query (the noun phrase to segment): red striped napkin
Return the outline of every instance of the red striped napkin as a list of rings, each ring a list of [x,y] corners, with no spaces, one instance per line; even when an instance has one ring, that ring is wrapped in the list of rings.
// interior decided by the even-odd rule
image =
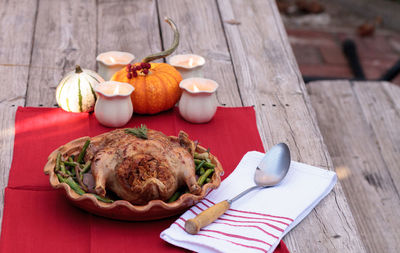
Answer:
[[[253,176],[256,168],[263,157],[263,153],[253,151],[246,154],[232,174],[223,181],[218,189],[210,192],[206,198],[186,212],[167,229],[162,232],[160,237],[171,244],[198,252],[273,252],[284,235],[290,231],[297,224],[331,191],[337,180],[336,174],[334,172],[295,162],[292,162],[288,173],[284,180],[277,186],[253,191],[233,203],[228,211],[213,223],[205,227],[196,235],[190,235],[184,231],[185,221],[194,217],[202,211],[219,202],[234,197],[242,191],[254,185]]]

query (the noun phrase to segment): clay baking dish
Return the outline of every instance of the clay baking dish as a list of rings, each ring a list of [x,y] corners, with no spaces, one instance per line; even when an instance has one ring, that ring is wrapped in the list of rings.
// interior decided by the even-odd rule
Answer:
[[[112,203],[107,203],[97,200],[93,194],[87,193],[83,195],[78,194],[65,183],[60,183],[54,170],[55,168],[57,153],[60,152],[64,156],[77,155],[84,144],[86,140],[90,138],[86,136],[74,140],[56,149],[49,155],[48,160],[44,168],[45,174],[49,175],[49,180],[52,187],[61,191],[72,204],[89,212],[104,217],[121,220],[136,221],[153,220],[173,216],[181,213],[205,197],[210,190],[216,188],[220,185],[223,169],[220,163],[216,157],[210,153],[210,160],[216,166],[210,182],[202,186],[201,194],[197,195],[186,193],[181,195],[179,199],[171,203],[167,203],[160,200],[153,200],[144,205],[134,205],[127,201],[123,200],[117,200]],[[198,145],[196,151],[200,153],[207,152],[205,148]]]

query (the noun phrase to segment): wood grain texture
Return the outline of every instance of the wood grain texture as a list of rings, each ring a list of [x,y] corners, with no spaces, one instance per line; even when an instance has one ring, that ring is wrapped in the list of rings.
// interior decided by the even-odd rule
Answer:
[[[379,83],[357,83],[353,90],[351,83],[347,81],[328,82],[314,82],[309,84],[309,89],[320,127],[334,163],[335,169],[342,184],[357,224],[358,228],[368,252],[400,252],[400,199],[395,184],[390,172],[397,172],[399,163],[392,163],[399,157],[394,157],[400,144],[397,139],[400,134],[400,129],[394,125],[395,121],[399,122],[399,108],[395,108],[392,100],[385,92],[384,87]],[[388,140],[393,133],[394,142]],[[384,160],[383,152],[388,152]],[[396,87],[399,95],[400,89]]]
[[[361,108],[366,121],[372,128],[377,138],[377,144],[380,152],[389,171],[390,175],[398,193],[400,193],[400,109],[400,88],[393,84],[386,82],[354,82],[353,89]]]
[[[193,218],[186,221],[185,224],[185,228],[186,232],[187,232],[194,235],[198,233],[200,229],[210,224],[216,220],[226,212],[230,207],[230,203],[226,200],[224,200],[206,209]]]
[[[135,62],[139,62],[141,59],[150,54],[162,51],[162,46],[159,29],[158,20],[158,15],[155,0],[147,0],[143,1],[109,1],[100,2],[98,8],[98,16],[97,20],[98,38],[97,49],[98,53],[115,50],[129,52],[136,56]]]
[[[221,106],[242,106],[242,104],[233,70],[230,54],[216,3],[214,0],[200,1],[179,0],[175,1],[158,1],[159,5],[160,19],[164,48],[169,47],[172,41],[173,34],[168,26],[162,19],[167,16],[173,19],[178,26],[180,33],[180,44],[175,54],[181,54],[192,53],[200,55],[206,59],[206,63],[202,70],[204,78],[208,78],[216,81],[219,85],[217,96],[218,101]]]
[[[38,7],[37,20],[34,38],[34,45],[32,53],[32,58],[29,75],[28,91],[26,101],[26,106],[54,106],[56,103],[55,94],[55,90],[59,82],[65,74],[73,70],[75,65],[79,64],[82,68],[95,69],[96,47],[96,0],[90,0],[86,1],[74,0],[53,1],[51,0],[40,0]]]
[[[218,1],[219,5],[234,65],[243,102],[245,106],[254,105],[258,114],[259,125],[267,126],[264,131],[260,131],[265,145],[269,147],[281,141],[289,142],[294,160],[311,163],[312,165],[328,167],[327,154],[324,149],[318,130],[317,124],[313,120],[309,107],[305,98],[303,82],[289,45],[284,28],[280,26],[281,22],[279,14],[275,12],[273,1],[253,1],[249,2],[239,1]],[[226,20],[239,20],[241,25],[231,25]],[[309,145],[317,148],[314,150],[308,149]],[[303,135],[309,138],[299,138]],[[276,125],[281,127],[274,127]]]
[[[36,8],[37,2],[32,0],[12,1],[1,0],[0,3],[0,96],[0,221],[2,220],[4,203],[4,189],[7,185],[8,181],[9,172],[11,165],[13,152],[15,112],[18,106],[24,106],[27,86],[29,68],[28,68],[31,58],[32,41],[36,15]]]
[[[32,34],[34,30],[37,1],[35,0],[7,1],[3,0],[0,3],[0,58],[0,64],[13,65],[29,65],[31,57]]]
[[[218,0],[219,9],[221,13],[239,87],[244,105],[255,105],[259,130],[266,149],[279,142],[286,142],[290,147],[293,159],[323,168],[333,169],[330,157],[322,139],[312,107],[292,52],[278,12],[274,1],[262,1]],[[285,237],[285,241],[292,252],[302,252],[305,248],[310,252],[362,252],[364,249],[353,218],[343,193],[339,182],[330,194],[291,232]],[[236,20],[242,24],[232,25],[226,20]]]

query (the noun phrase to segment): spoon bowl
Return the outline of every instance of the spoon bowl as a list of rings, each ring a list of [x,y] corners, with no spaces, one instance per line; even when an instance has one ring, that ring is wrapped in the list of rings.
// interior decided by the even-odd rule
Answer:
[[[267,187],[269,186],[273,186],[281,182],[286,175],[289,169],[291,159],[290,156],[290,152],[288,146],[284,143],[279,143],[271,148],[265,155],[256,169],[254,177],[254,180],[257,186]]]

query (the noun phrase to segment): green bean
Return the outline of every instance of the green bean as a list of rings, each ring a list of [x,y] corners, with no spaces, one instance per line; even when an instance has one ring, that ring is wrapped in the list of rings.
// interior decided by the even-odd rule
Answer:
[[[60,171],[61,157],[61,153],[59,152],[57,153],[56,164],[55,171],[58,172],[56,171]]]
[[[86,141],[77,159],[78,164],[79,163],[82,163],[83,161],[83,159],[86,153],[86,151],[90,143],[90,139],[86,140]]]
[[[75,162],[65,161],[63,161],[63,164],[67,166],[75,167],[75,166],[79,164]]]
[[[56,174],[60,183],[65,183],[65,178],[63,178],[63,176],[59,173]]]
[[[114,201],[108,198],[100,196],[96,194],[93,194],[96,198],[97,199],[103,202],[108,203],[113,203]]]
[[[85,193],[75,181],[70,177],[64,178],[59,174],[56,175],[61,183],[65,183],[69,185],[77,194],[81,195],[85,194]]]
[[[81,174],[87,173],[91,167],[91,161],[87,161],[81,170]]]
[[[205,162],[203,165],[204,167],[209,168],[215,168],[215,165],[209,162]]]
[[[68,161],[73,163],[74,161],[72,157],[70,157],[69,156]]]
[[[202,161],[196,166],[195,170],[198,171],[201,167],[202,169],[203,164],[207,161],[204,160]]]
[[[78,166],[79,170],[82,171],[84,165],[80,164],[76,163],[78,162],[63,161],[62,163],[65,167],[65,165],[71,168],[72,171],[73,169],[72,174],[67,168],[66,172],[70,175],[72,176],[75,172],[75,167]],[[82,174],[80,174],[81,176],[81,180],[83,179]]]
[[[69,185],[77,194],[81,195],[85,194],[85,190],[84,192],[80,187],[71,177],[64,178],[61,176],[62,175],[57,173],[56,175],[61,183],[65,183]],[[97,199],[103,202],[108,203],[113,203],[114,201],[108,198],[103,197],[95,194],[93,194],[96,198]]]
[[[88,192],[89,191],[87,187],[83,182],[83,177],[80,173],[80,169],[78,164],[77,164],[74,169],[75,169],[75,175],[76,179],[78,182],[81,188],[86,192]]]
[[[214,169],[207,169],[205,173],[198,178],[198,185],[202,186],[204,183],[206,179],[210,175],[214,172]]]
[[[209,158],[209,153],[205,152],[200,154],[199,153],[195,153],[194,156],[195,159],[200,159],[204,160],[208,158]]]
[[[202,166],[199,171],[199,174],[202,175],[205,173],[205,170]]]
[[[65,165],[63,164],[65,163],[60,163],[60,171],[64,173],[65,174],[72,175],[70,171],[66,169]]]
[[[208,177],[207,179],[206,177],[206,183],[209,183],[211,180],[212,179]]]
[[[66,182],[71,188],[72,189],[78,194],[81,195],[85,194],[85,190],[84,192],[81,187],[70,177],[69,176],[66,180]]]
[[[204,162],[202,166],[208,168],[215,168],[216,165],[215,165],[210,162],[209,162],[206,160],[205,164]],[[195,159],[194,158],[195,165],[197,165],[201,163],[201,162],[205,160]]]
[[[176,191],[170,198],[171,199],[168,199],[167,203],[170,203],[175,201],[180,197],[181,193],[180,191]]]

